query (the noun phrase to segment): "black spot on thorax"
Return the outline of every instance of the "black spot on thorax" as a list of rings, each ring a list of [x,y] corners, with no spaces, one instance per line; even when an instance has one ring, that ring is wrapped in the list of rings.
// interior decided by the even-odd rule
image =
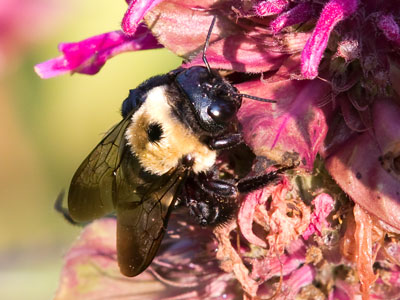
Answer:
[[[152,123],[148,126],[147,131],[147,133],[149,142],[153,143],[157,143],[158,142],[162,139],[163,135],[163,130],[161,124],[157,123]]]

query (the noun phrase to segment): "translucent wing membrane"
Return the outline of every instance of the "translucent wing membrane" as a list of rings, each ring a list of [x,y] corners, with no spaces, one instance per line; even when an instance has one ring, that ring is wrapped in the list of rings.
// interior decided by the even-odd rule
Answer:
[[[154,258],[160,245],[166,229],[169,216],[176,200],[176,196],[180,189],[183,180],[186,176],[184,171],[178,168],[173,170],[162,176],[158,176],[145,183],[139,184],[137,179],[136,193],[124,192],[126,186],[117,189],[118,198],[117,211],[117,238],[118,260],[121,271],[125,276],[135,276],[144,271]],[[117,176],[123,176],[122,180],[117,180],[120,184],[125,185],[123,179],[126,177],[124,173],[126,169],[123,167]]]
[[[165,231],[170,213],[184,179],[187,175],[187,168],[179,167],[173,169],[161,176],[151,174],[143,170],[136,156],[132,154],[125,140],[124,134],[130,122],[131,113],[108,133],[107,135],[89,155],[78,169],[72,180],[69,192],[68,202],[70,215],[75,221],[86,222],[103,216],[117,210],[117,238],[118,260],[122,274],[129,276],[137,275],[147,268],[155,256],[160,245]]]
[[[69,213],[74,220],[80,222],[86,222],[103,216],[113,211],[114,209],[113,194],[115,190],[116,171],[119,167],[120,162],[126,147],[121,147],[121,143],[124,143],[124,133],[130,121],[130,117],[127,117],[114,127],[87,157],[80,166],[74,175],[69,190],[68,201]]]

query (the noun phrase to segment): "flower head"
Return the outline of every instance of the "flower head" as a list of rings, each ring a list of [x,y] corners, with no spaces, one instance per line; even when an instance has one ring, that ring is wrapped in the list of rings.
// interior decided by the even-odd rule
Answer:
[[[135,284],[149,277],[168,286],[171,294],[152,293],[156,299],[181,299],[201,297],[234,297],[242,293],[246,299],[254,297],[297,298],[332,299],[381,299],[386,295],[398,295],[400,261],[396,252],[399,247],[400,213],[400,166],[399,33],[400,11],[395,1],[340,0],[308,1],[188,1],[172,0],[156,1],[132,0],[123,19],[123,30],[101,35],[75,44],[62,44],[63,56],[38,65],[36,70],[44,78],[68,72],[96,73],[108,58],[122,52],[163,46],[186,59],[183,68],[203,64],[201,51],[213,16],[217,16],[216,26],[213,30],[206,55],[211,68],[228,70],[227,77],[242,93],[277,100],[277,104],[256,102],[250,99],[244,100],[237,116],[241,124],[244,140],[256,156],[249,177],[273,170],[280,165],[292,165],[294,169],[264,188],[238,198],[238,215],[224,226],[205,231],[193,226],[185,219],[185,236],[179,241],[168,237],[164,242],[165,247],[147,272],[128,282]],[[216,167],[227,168],[222,154]],[[70,277],[68,256],[64,277]],[[184,288],[176,293],[175,287]],[[114,293],[112,283],[109,292]],[[73,275],[78,286],[80,281]]]

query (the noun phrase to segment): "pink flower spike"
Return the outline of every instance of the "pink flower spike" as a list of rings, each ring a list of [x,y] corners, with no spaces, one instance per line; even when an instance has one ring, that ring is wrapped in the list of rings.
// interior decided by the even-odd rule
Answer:
[[[122,29],[126,34],[131,35],[135,34],[138,27],[139,23],[144,17],[148,11],[149,11],[153,8],[158,4],[164,0],[132,0],[129,4],[128,10],[126,12],[122,21]]]
[[[400,45],[400,30],[398,25],[391,14],[383,16],[382,16],[380,20],[378,22],[378,28],[381,29],[384,34],[388,40],[392,41],[399,45]]]
[[[256,15],[261,17],[279,14],[283,11],[288,7],[289,3],[287,0],[265,0],[267,1],[262,1],[257,4],[254,8]]]
[[[271,28],[274,33],[277,33],[283,29],[283,28],[304,22],[308,20],[312,15],[312,8],[310,4],[311,3],[300,3],[300,4],[296,6],[288,11],[278,16],[270,25]]]
[[[349,16],[356,11],[358,4],[358,0],[331,0],[326,5],[322,11],[312,35],[307,42],[301,56],[301,72],[304,78],[309,79],[314,79],[318,74],[318,67],[325,49],[327,45],[330,34],[336,24]]]
[[[60,43],[59,50],[64,54],[60,56],[41,63],[35,66],[35,71],[41,78],[45,79],[68,73],[79,73],[92,75],[96,73],[102,68],[106,61],[116,55],[124,52],[158,48],[162,47],[148,29],[143,25],[138,30],[134,36],[127,36],[121,31],[115,31],[95,36],[79,42],[73,43]]]

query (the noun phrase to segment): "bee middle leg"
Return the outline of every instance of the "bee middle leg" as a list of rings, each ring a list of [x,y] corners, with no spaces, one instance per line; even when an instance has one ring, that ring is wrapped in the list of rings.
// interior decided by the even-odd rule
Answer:
[[[292,169],[296,167],[296,165],[292,165],[290,166],[285,166],[278,169],[274,171],[261,175],[253,176],[249,176],[242,179],[238,181],[237,186],[238,192],[244,194],[250,193],[251,192],[262,188],[272,183],[279,181],[281,177],[280,175],[286,171]]]

